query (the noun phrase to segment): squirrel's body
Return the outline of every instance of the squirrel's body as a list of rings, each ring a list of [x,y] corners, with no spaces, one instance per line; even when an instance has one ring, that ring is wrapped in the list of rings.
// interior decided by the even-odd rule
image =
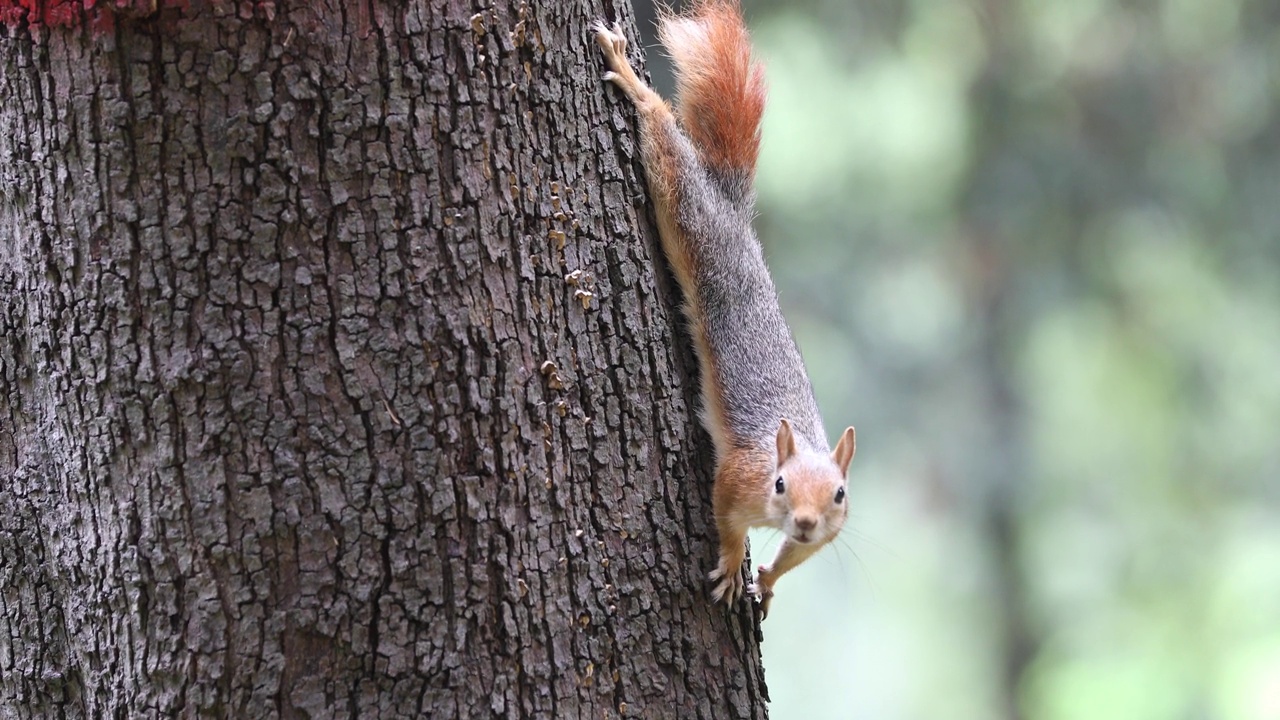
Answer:
[[[759,593],[766,613],[776,578],[814,553],[837,534],[846,516],[844,477],[854,452],[853,428],[847,429],[832,454],[802,359],[779,307],[775,289],[751,223],[754,196],[752,185],[764,99],[763,70],[752,61],[748,35],[735,0],[702,0],[687,15],[662,17],[660,37],[675,61],[679,89],[678,120],[661,97],[639,79],[625,59],[625,41],[619,27],[596,26],[596,35],[612,70],[605,75],[627,94],[639,111],[642,156],[655,205],[665,254],[681,287],[701,369],[704,422],[715,444],[717,466],[713,500],[721,547],[719,563],[711,574],[717,599],[733,600],[742,592],[741,568],[747,528],[765,526],[783,530],[786,536],[772,564],[761,567],[753,591]]]

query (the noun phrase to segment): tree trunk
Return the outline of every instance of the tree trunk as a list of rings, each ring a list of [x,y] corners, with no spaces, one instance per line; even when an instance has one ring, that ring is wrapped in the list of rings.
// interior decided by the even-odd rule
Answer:
[[[756,621],[745,604],[729,612],[710,603],[703,578],[715,559],[707,437],[693,425],[697,370],[676,325],[675,294],[661,267],[635,151],[631,109],[599,80],[603,68],[586,26],[595,17],[631,16],[600,1],[193,3],[140,18],[47,27],[21,21],[0,40],[0,687],[0,718],[766,717]]]

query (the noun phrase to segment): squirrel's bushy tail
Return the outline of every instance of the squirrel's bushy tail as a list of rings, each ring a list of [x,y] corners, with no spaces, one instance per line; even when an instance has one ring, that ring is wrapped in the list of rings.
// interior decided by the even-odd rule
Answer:
[[[666,15],[660,19],[659,37],[674,61],[677,86],[677,110],[681,123],[695,145],[708,169],[726,178],[736,178],[749,184],[754,171],[760,142],[760,122],[765,102],[764,68],[752,59],[750,41],[737,0],[696,0],[688,12],[681,15]]]

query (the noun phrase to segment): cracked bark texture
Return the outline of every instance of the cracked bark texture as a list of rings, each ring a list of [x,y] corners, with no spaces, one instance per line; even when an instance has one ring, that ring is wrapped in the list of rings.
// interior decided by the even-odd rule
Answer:
[[[0,718],[280,717],[761,718],[767,715],[755,620],[745,604],[729,611],[709,603],[704,575],[715,559],[707,437],[693,423],[697,369],[677,325],[674,291],[654,263],[657,247],[636,155],[632,110],[604,84],[588,21],[632,15],[628,7],[598,2],[330,2],[193,4],[184,12],[121,22],[106,37],[88,28],[10,28],[0,44]]]

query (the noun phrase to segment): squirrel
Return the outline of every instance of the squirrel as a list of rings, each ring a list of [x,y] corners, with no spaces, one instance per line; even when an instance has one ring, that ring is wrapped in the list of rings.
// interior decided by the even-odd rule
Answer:
[[[777,294],[751,223],[754,201],[753,181],[765,98],[763,67],[753,60],[749,35],[736,0],[697,0],[685,14],[662,14],[658,35],[675,63],[677,91],[675,111],[635,74],[625,55],[627,44],[620,25],[597,22],[591,27],[609,66],[602,79],[616,85],[638,109],[641,158],[654,204],[664,253],[680,286],[700,368],[703,424],[713,439],[716,462],[712,507],[720,543],[718,564],[709,575],[714,600],[735,603],[745,590],[741,571],[748,528],[769,526],[785,534],[774,560],[760,568],[746,591],[757,598],[765,618],[778,578],[810,557],[838,534],[847,519],[846,476],[857,445],[853,426],[846,429],[832,452],[799,350],[780,310]]]

